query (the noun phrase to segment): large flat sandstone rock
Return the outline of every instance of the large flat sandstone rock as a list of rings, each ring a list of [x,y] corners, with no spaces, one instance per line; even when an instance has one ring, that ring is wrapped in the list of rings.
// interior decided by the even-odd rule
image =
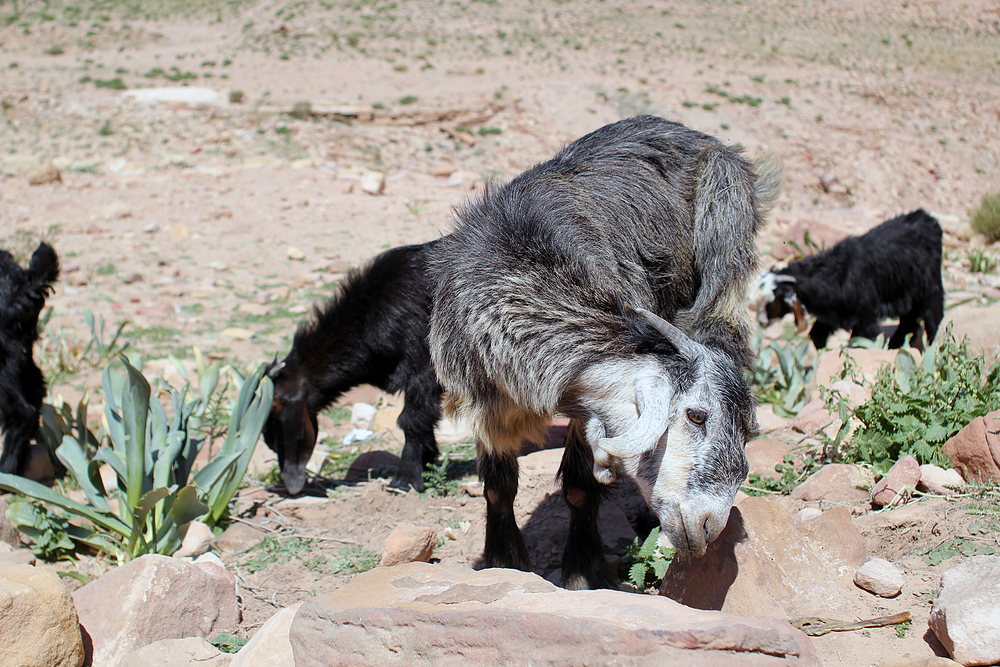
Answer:
[[[296,667],[337,664],[393,666],[506,665],[694,665],[726,667],[744,665],[820,665],[808,636],[773,618],[754,618],[690,609],[665,598],[612,591],[565,591],[530,573],[503,569],[473,570],[462,567],[444,567],[421,563],[413,563],[378,569],[359,575],[346,587],[303,603],[288,630]]]

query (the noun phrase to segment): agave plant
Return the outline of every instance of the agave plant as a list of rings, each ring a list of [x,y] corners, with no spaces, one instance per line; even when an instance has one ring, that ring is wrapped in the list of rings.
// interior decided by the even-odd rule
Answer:
[[[68,407],[47,412],[49,423],[46,438],[61,431],[62,439],[54,454],[81,487],[87,503],[76,502],[45,486],[16,475],[0,474],[0,489],[16,492],[88,522],[88,527],[67,526],[70,539],[127,560],[148,553],[170,554],[177,550],[190,521],[199,520],[214,528],[227,516],[228,504],[244,475],[270,409],[273,389],[262,364],[247,379],[232,371],[240,390],[229,416],[226,438],[218,454],[199,470],[193,471],[195,460],[204,443],[197,430],[198,414],[203,414],[219,381],[218,369],[203,374],[198,398],[188,396],[189,384],[177,389],[167,385],[173,407],[170,419],[144,376],[122,355],[123,374],[112,373],[109,365],[103,376],[105,403],[103,426],[107,442],[92,450],[101,441],[85,428],[86,406],[82,403],[75,420]],[[38,515],[24,499],[11,502],[7,517],[28,534],[38,533]],[[106,487],[99,472],[104,463],[114,471],[113,482]],[[73,429],[65,422],[70,417]]]

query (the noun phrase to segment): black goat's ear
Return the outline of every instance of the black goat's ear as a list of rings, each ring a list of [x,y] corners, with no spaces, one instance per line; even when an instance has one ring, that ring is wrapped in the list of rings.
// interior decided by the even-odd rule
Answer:
[[[33,254],[29,264],[28,270],[38,283],[50,283],[55,282],[58,278],[60,269],[57,255],[55,251],[48,243],[41,242]]]

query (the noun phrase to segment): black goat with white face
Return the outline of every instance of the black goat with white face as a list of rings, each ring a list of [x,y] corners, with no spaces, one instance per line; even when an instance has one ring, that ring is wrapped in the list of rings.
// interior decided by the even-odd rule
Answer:
[[[315,446],[318,431],[317,414],[354,386],[367,383],[389,392],[404,391],[404,407],[397,422],[406,437],[401,461],[390,487],[423,489],[422,469],[439,455],[433,430],[441,417],[440,400],[443,391],[434,372],[427,345],[431,290],[426,280],[426,255],[434,243],[396,248],[378,255],[368,266],[351,274],[338,295],[316,311],[313,317],[299,326],[286,359],[273,362],[266,371],[274,384],[274,402],[263,433],[266,444],[278,454],[283,479],[289,493],[300,493],[305,483],[305,467]]]
[[[59,275],[59,263],[54,249],[46,243],[41,243],[33,254],[27,269],[21,268],[9,252],[0,250],[0,429],[3,433],[3,452],[0,458],[0,473],[23,474],[30,458],[31,441],[38,435],[41,408],[46,390],[45,378],[33,359],[33,346],[38,338],[38,320],[46,299]]]
[[[527,554],[512,512],[518,477],[517,453],[523,438],[540,442],[547,420],[559,413],[571,418],[560,474],[572,519],[562,567],[564,585],[574,588],[614,587],[596,523],[603,485],[622,472],[635,479],[664,532],[681,554],[700,554],[724,528],[735,493],[746,476],[745,442],[756,430],[754,402],[741,371],[750,363],[749,320],[744,299],[756,266],[755,235],[761,223],[761,210],[773,201],[781,184],[774,169],[763,169],[760,178],[748,162],[713,138],[661,118],[643,116],[608,125],[564,147],[554,158],[487,192],[458,213],[454,231],[430,252],[435,297],[430,332],[431,354],[446,393],[445,410],[465,416],[479,436],[478,467],[487,498],[486,566],[528,568]]]
[[[824,349],[830,334],[839,329],[850,330],[853,336],[875,339],[880,332],[879,322],[890,317],[900,317],[900,324],[888,342],[889,349],[901,348],[909,334],[916,334],[913,345],[921,348],[919,331],[922,320],[928,343],[933,341],[943,315],[944,293],[941,275],[942,245],[942,230],[937,220],[922,208],[886,221],[863,235],[844,239],[831,248],[778,269],[773,269],[763,274],[759,281],[756,307],[760,323],[764,325],[791,312],[795,317],[798,331],[805,330],[805,313],[817,317],[809,335],[817,349]]]

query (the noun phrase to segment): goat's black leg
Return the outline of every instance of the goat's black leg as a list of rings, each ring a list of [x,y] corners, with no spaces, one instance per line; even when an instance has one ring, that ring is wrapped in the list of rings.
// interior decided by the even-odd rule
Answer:
[[[828,338],[836,329],[833,327],[817,320],[814,324],[810,331],[809,336],[817,350],[822,350],[826,345]]]
[[[585,438],[582,424],[574,419],[568,428],[565,450],[559,471],[561,477],[564,497],[570,511],[570,526],[562,562],[562,583],[565,588],[576,590],[606,588],[617,589],[618,585],[607,564],[604,553],[604,546],[598,527],[598,518],[600,505],[606,488],[595,479],[593,472],[594,460],[592,451]]]
[[[935,337],[944,313],[944,297],[943,290],[939,289],[935,289],[933,293],[928,297],[925,309],[922,315],[928,346],[932,343]]]
[[[888,343],[888,349],[900,349],[906,341],[906,337],[919,331],[919,323],[918,319],[919,313],[919,306],[913,309],[909,312],[900,317],[899,325],[891,337]],[[914,341],[914,347],[919,346],[919,341]]]
[[[29,409],[4,411],[0,418],[0,424],[4,433],[3,452],[0,458],[0,472],[20,475],[24,473],[30,459],[31,441],[38,431],[38,414]]]
[[[477,465],[478,473],[484,484],[484,492],[487,504],[484,562],[486,567],[501,567],[521,569],[527,571],[529,567],[529,561],[521,533],[516,522],[513,505],[517,490],[518,478],[518,463],[515,453],[488,453],[480,442],[478,446]]]
[[[438,450],[434,430],[441,417],[440,404],[441,388],[432,377],[431,382],[418,385],[411,384],[406,390],[403,409],[397,422],[404,434],[405,440],[400,462],[390,486],[395,488],[406,489],[411,487],[418,491],[424,491],[424,483],[422,473],[425,467],[437,460]]]

